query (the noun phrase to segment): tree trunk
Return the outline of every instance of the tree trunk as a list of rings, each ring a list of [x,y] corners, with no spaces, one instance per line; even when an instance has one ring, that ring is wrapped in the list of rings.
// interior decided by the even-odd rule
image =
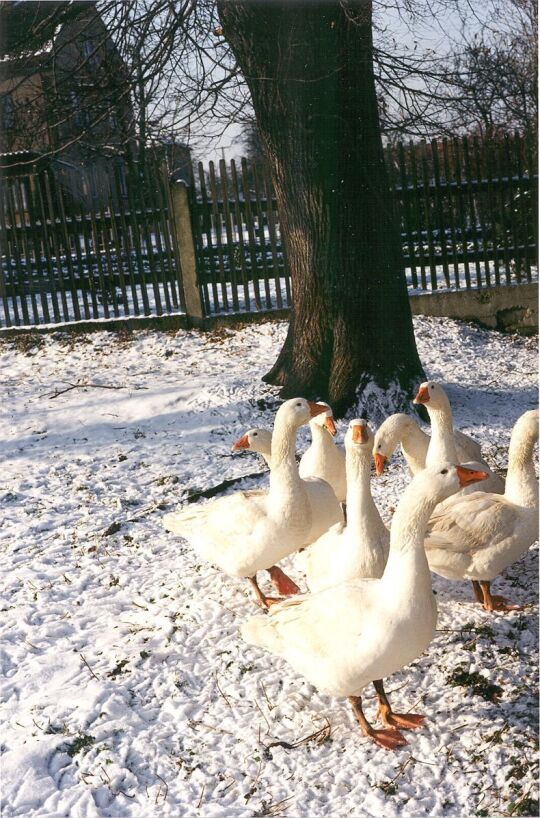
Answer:
[[[292,308],[288,334],[279,358],[264,380],[282,386],[281,395],[326,399],[340,415],[350,409],[367,412],[372,417],[403,406],[423,373],[416,349],[403,269],[400,238],[385,170],[372,65],[371,1],[294,3],[289,0],[217,0],[223,30],[249,86],[261,138],[269,160],[277,201],[284,249],[292,281]]]

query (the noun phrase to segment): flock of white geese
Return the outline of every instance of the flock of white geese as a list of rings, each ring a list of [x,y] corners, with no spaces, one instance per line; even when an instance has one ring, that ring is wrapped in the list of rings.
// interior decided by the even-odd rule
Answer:
[[[441,384],[426,381],[420,388],[413,403],[425,405],[431,420],[431,437],[424,433],[412,417],[400,413],[387,418],[374,435],[365,419],[352,420],[345,435],[345,450],[335,444],[336,429],[329,405],[296,398],[284,402],[276,413],[273,431],[252,428],[234,444],[233,449],[259,451],[270,467],[269,489],[238,492],[201,505],[185,507],[164,517],[165,529],[185,537],[201,557],[232,576],[248,579],[265,613],[248,619],[241,627],[242,638],[285,659],[323,693],[348,698],[363,733],[383,748],[392,749],[408,743],[400,730],[420,728],[425,716],[392,712],[382,681],[420,656],[428,647],[435,633],[437,612],[430,571],[452,580],[472,580],[475,597],[487,611],[509,611],[517,608],[491,592],[490,581],[521,556],[538,537],[538,489],[533,460],[534,446],[538,438],[538,410],[527,411],[517,420],[511,435],[506,482],[487,467],[477,442],[454,430],[449,400]],[[401,497],[389,531],[381,518],[370,491],[371,459],[379,476],[399,443],[413,478]],[[383,729],[375,729],[362,712],[361,692],[371,682],[375,687]],[[276,564],[296,551],[310,592],[303,592]],[[313,441],[298,463],[296,456],[297,429],[309,422]],[[268,597],[258,585],[256,573],[265,570],[281,597]]]

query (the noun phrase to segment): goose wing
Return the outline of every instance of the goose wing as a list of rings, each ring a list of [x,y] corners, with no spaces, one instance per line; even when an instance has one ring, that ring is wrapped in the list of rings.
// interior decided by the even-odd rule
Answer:
[[[227,539],[245,532],[248,527],[253,527],[266,513],[266,501],[267,493],[263,490],[253,490],[249,491],[238,491],[233,494],[206,503],[185,506],[176,511],[165,515],[163,519],[163,525],[167,530],[189,539],[193,532],[205,527],[209,536],[215,533],[216,537]]]
[[[454,437],[458,455],[460,462],[471,461],[479,461],[484,462],[482,456],[481,447],[477,442],[467,435],[457,430],[454,430]]]
[[[377,601],[377,581],[369,579],[340,584],[315,594],[300,595],[270,608],[270,615],[253,617],[242,626],[242,636],[247,642],[261,646],[286,659],[299,669],[315,659],[343,652],[361,636],[367,620],[373,612]]]
[[[433,514],[427,528],[425,540],[425,549],[441,548],[458,553],[474,552],[511,537],[519,521],[519,509],[502,496],[478,492],[463,496],[456,496],[453,502],[447,505],[443,511]]]

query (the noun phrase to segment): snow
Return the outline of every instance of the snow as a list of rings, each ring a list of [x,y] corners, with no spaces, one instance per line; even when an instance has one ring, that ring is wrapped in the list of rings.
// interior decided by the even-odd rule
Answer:
[[[153,282],[148,260],[142,265],[146,283],[130,282],[129,269],[126,258],[118,259],[109,252],[113,265],[111,274],[104,275],[104,290],[100,282],[98,265],[94,261],[88,270],[93,289],[79,289],[76,281],[71,289],[65,258],[54,259],[54,268],[62,274],[62,286],[56,285],[55,294],[38,289],[21,297],[8,282],[5,297],[0,299],[0,330],[19,325],[29,326],[54,325],[78,321],[104,321],[119,318],[166,314],[179,315],[185,312],[179,303],[175,272],[168,270],[165,257],[161,257],[159,281]],[[230,269],[230,251],[224,252],[221,258],[215,253],[213,273],[209,255],[205,260],[206,276],[201,288],[206,310],[211,315],[226,313],[265,311],[289,306],[290,278],[285,275],[280,251],[277,258],[280,263],[276,267],[270,250],[265,249],[266,263],[269,277],[267,283],[263,278],[244,280],[244,271],[235,265],[232,284]],[[450,287],[446,283],[443,265],[434,266],[433,273],[437,292],[464,291],[466,283],[465,266],[462,262],[450,271]],[[470,289],[486,289],[480,282],[485,281],[488,274],[493,287],[496,283],[494,262],[474,264],[469,262]],[[423,285],[420,268],[416,269],[416,287],[411,267],[404,270],[409,294],[415,295],[435,292],[428,264],[425,268],[425,289]],[[519,272],[514,262],[509,281],[501,267],[499,284],[506,286],[527,283],[524,266]],[[118,271],[122,267],[125,286],[125,298],[118,283]],[[533,265],[530,269],[531,282],[538,282],[538,267]],[[106,271],[109,265],[106,255],[101,253],[101,267]],[[28,280],[38,284],[34,267],[28,274]],[[4,262],[4,275],[9,283],[12,277]],[[262,254],[259,250],[259,276],[263,273]],[[55,320],[55,304],[60,317]],[[137,259],[132,257],[132,265],[137,266]],[[72,264],[76,266],[76,257],[72,256]],[[278,291],[282,299],[278,303]],[[249,273],[251,263],[246,266]]]
[[[495,581],[495,591],[526,607],[522,612],[492,616],[473,603],[470,585],[433,578],[439,606],[438,634],[426,654],[386,683],[395,710],[415,710],[428,715],[425,728],[408,735],[410,745],[393,754],[376,747],[360,735],[347,703],[321,695],[282,661],[242,643],[238,626],[255,610],[247,586],[198,561],[186,542],[163,531],[161,517],[189,495],[253,473],[237,486],[265,486],[268,474],[255,454],[231,455],[230,444],[250,426],[270,426],[278,402],[275,390],[261,382],[285,338],[286,323],[268,322],[235,330],[113,333],[103,331],[77,336],[61,333],[1,340],[2,394],[0,506],[2,510],[2,739],[3,818],[75,817],[262,816],[491,816],[525,813],[536,792],[537,545]],[[459,427],[481,441],[487,459],[494,467],[505,467],[511,426],[522,412],[536,405],[536,340],[505,335],[444,319],[416,318],[417,343],[428,377],[445,382]],[[408,478],[402,460],[396,457],[387,474],[373,481],[374,497],[387,521]],[[500,702],[485,700],[469,686],[453,686],[449,681],[459,668],[485,677],[502,689]],[[291,558],[286,564],[296,581],[303,582]],[[367,716],[374,713],[374,700],[366,690]],[[308,433],[303,430],[298,447],[304,449]],[[346,423],[337,422],[341,439]]]

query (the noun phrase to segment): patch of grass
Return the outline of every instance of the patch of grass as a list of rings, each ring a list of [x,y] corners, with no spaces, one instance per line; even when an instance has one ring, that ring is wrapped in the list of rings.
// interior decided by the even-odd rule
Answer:
[[[513,764],[512,768],[511,768],[506,777],[506,781],[512,778],[521,779],[525,776],[529,769],[529,765],[526,760],[521,760],[517,757],[513,756],[510,760]]]
[[[492,627],[488,625],[481,625],[476,628],[476,632],[478,636],[483,636],[487,638],[493,638],[495,635],[494,631]]]
[[[492,683],[482,675],[475,671],[470,673],[459,665],[447,679],[447,683],[451,686],[462,686],[470,688],[472,693],[481,697],[488,701],[496,703],[503,693],[502,687]]]
[[[147,651],[143,650],[141,651],[140,652],[140,656],[142,660],[146,659],[146,658],[150,657],[151,653]]]
[[[497,744],[502,743],[502,735],[506,729],[506,725],[501,728],[495,731],[491,734],[485,737],[486,743]]]
[[[114,678],[120,675],[124,672],[124,668],[128,665],[128,659],[123,659],[118,661],[114,669],[107,674],[109,677]]]
[[[395,795],[398,790],[397,785],[392,781],[388,781],[380,783],[376,786],[380,789],[387,795]]]
[[[174,475],[165,475],[160,477],[155,480],[156,485],[161,486],[169,484],[178,484],[179,480],[178,476],[173,474]]]
[[[492,627],[488,624],[484,625],[478,625],[472,622],[468,622],[463,626],[462,631],[473,631],[478,637],[483,636],[489,638],[493,638],[495,634]]]
[[[517,632],[518,633],[528,628],[528,623],[526,618],[522,616],[518,620],[518,621],[513,624],[513,630]]]
[[[32,354],[44,345],[45,341],[44,337],[40,334],[23,331],[19,334],[6,339],[6,344],[16,349],[24,354]]]
[[[74,757],[78,753],[86,748],[92,746],[96,739],[91,735],[87,734],[79,734],[72,742],[65,746],[65,751],[70,757]]]
[[[534,799],[526,797],[523,800],[511,803],[508,809],[508,814],[512,816],[537,816],[539,813],[539,807],[540,807],[538,799]]]
[[[498,648],[498,652],[501,654],[505,655],[509,655],[511,654],[515,655],[519,653],[516,649],[511,647],[512,646],[504,646]]]

